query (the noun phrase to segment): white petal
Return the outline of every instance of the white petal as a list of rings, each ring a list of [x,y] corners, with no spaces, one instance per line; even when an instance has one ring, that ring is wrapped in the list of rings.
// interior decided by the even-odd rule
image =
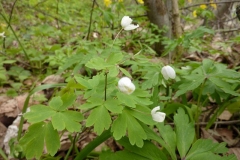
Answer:
[[[133,93],[134,89],[135,91],[135,86],[128,77],[125,77],[121,78],[118,82],[118,87],[120,91],[124,93],[129,94]]]
[[[168,77],[166,66],[164,66],[161,71],[162,75],[163,75],[164,79],[168,80],[169,79],[169,75]]]
[[[124,28],[131,24],[132,23],[132,19],[128,16],[124,16],[121,21],[121,26]]]
[[[176,75],[175,70],[170,66],[165,66],[167,67],[167,71],[168,75],[171,79],[175,79]]]
[[[166,114],[162,112],[157,112],[153,115],[152,116],[153,120],[157,122],[163,122],[165,119]]]
[[[160,110],[160,106],[158,106],[156,107],[151,110],[151,114],[155,114],[156,112],[156,111]]]
[[[156,106],[158,107],[153,108],[151,112],[152,117],[154,121],[159,122],[163,122],[165,119],[166,114],[162,112],[158,112],[156,111],[160,110],[160,106]]]
[[[133,30],[139,27],[139,25],[129,24],[131,25],[129,25],[125,27],[124,26],[124,30]]]
[[[162,74],[165,79],[168,80],[169,78],[174,79],[175,79],[176,75],[175,71],[172,67],[167,65],[168,66],[164,66],[161,71]]]
[[[1,32],[3,33],[0,33],[0,37],[4,37],[2,38],[7,37],[3,34],[5,34],[5,32]]]

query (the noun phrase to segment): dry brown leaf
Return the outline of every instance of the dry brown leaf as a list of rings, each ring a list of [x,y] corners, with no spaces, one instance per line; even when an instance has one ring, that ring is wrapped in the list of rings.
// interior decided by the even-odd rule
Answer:
[[[239,142],[239,138],[234,138],[233,135],[233,130],[232,130],[225,128],[217,128],[216,130],[220,136],[222,140],[223,141],[227,143],[229,147],[230,146],[234,146]]]
[[[202,134],[203,135],[201,135],[203,139],[210,139],[214,141],[214,142],[218,142],[217,141],[213,136],[213,134],[212,134],[204,128],[201,128]]]
[[[10,99],[12,99],[10,97],[6,96],[0,96],[0,107],[1,105],[1,104],[9,100]]]
[[[0,115],[4,115],[3,114],[9,117],[17,117],[17,115],[21,112],[18,107],[18,103],[17,103],[16,99],[11,99],[3,103],[0,107]]]
[[[51,76],[47,76],[42,82],[42,84],[48,84],[63,83],[64,82],[64,78],[63,78],[59,75],[49,75]]]
[[[218,118],[221,120],[230,120],[231,116],[232,118],[232,113],[227,110],[224,110],[220,116]]]

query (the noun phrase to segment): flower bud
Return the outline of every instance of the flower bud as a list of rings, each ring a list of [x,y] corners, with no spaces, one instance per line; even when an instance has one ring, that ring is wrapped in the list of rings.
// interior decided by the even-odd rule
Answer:
[[[164,66],[161,71],[162,74],[165,79],[168,80],[169,78],[174,79],[175,79],[176,75],[175,71],[171,66],[167,65],[168,66]]]
[[[134,92],[135,88],[135,86],[128,77],[122,77],[118,82],[118,87],[120,91],[126,94],[130,94]]]
[[[160,106],[156,106],[158,107],[153,108],[151,112],[152,117],[154,121],[159,122],[163,122],[165,119],[166,114],[162,112],[158,112],[156,111],[160,110]]]

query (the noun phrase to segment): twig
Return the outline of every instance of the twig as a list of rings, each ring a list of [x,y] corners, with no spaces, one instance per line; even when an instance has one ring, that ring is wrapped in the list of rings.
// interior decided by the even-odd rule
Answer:
[[[240,120],[234,120],[230,121],[223,121],[215,122],[212,124],[222,125],[220,124],[225,125],[240,123]],[[204,126],[208,124],[208,122],[201,122],[194,124],[197,125]],[[174,125],[174,123],[168,123],[166,124],[173,125]]]
[[[89,40],[90,30],[91,30],[92,18],[93,13],[94,9],[95,3],[96,0],[93,0],[92,6],[91,10],[90,19],[88,30],[87,36],[87,40]]]
[[[240,132],[238,128],[234,126],[232,126],[233,128],[238,134],[240,137]]]
[[[216,32],[230,32],[239,31],[240,29],[240,28],[232,28],[234,29],[222,30],[216,30]]]
[[[11,22],[12,17],[14,8],[17,1],[18,0],[15,0],[12,6],[9,18],[9,23],[7,27],[7,28],[11,27],[9,25]]]
[[[240,2],[240,0],[234,0],[230,1],[228,0],[224,0],[226,1],[212,2],[204,2],[191,5],[181,8],[180,9],[180,10],[187,9],[193,7],[199,6],[204,4],[207,5],[214,4],[227,3]]]

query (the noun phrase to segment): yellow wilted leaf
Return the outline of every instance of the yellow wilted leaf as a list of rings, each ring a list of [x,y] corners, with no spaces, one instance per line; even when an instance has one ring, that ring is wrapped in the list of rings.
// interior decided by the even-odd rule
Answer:
[[[204,4],[203,4],[201,5],[200,6],[201,9],[206,9],[208,7]]]
[[[193,17],[197,17],[197,10],[195,10],[192,12],[193,16]]]
[[[216,3],[212,3],[209,5],[215,9],[217,9],[217,7]],[[213,0],[209,1],[212,2],[213,2]]]
[[[137,3],[143,4],[145,2],[142,0],[136,0],[139,2]]]
[[[107,8],[108,7],[112,4],[112,1],[110,0],[104,0],[104,4]]]

